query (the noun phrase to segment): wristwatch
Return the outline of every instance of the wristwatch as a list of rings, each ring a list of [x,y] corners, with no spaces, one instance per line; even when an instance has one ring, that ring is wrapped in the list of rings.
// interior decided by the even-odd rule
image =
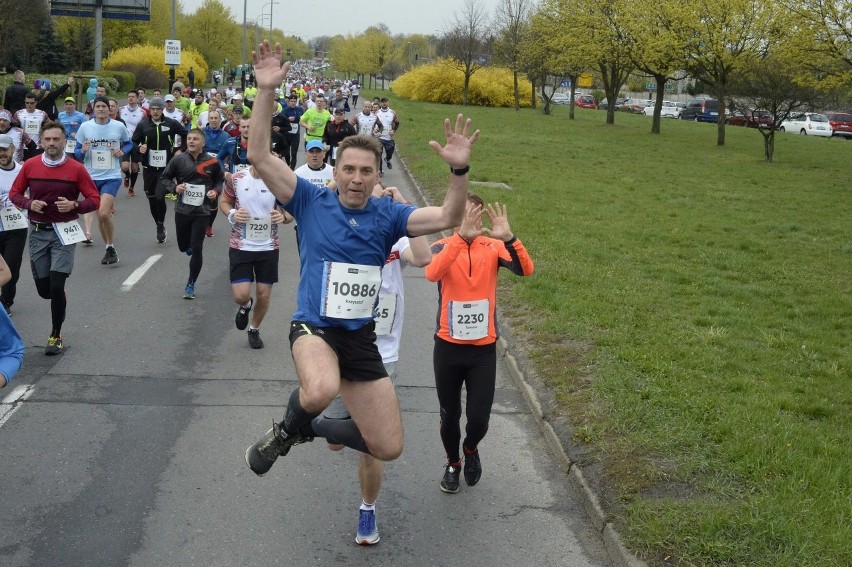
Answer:
[[[450,167],[450,172],[455,175],[461,176],[466,174],[468,173],[470,169],[470,165],[469,164],[465,166],[466,167],[456,169],[451,166]]]

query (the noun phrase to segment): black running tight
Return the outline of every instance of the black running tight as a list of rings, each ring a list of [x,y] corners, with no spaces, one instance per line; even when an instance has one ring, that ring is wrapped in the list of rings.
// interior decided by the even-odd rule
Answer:
[[[433,365],[437,392],[440,408],[440,435],[449,463],[460,462],[460,444],[461,438],[460,421],[462,412],[461,403],[461,391],[463,384],[466,389],[466,423],[464,445],[469,449],[474,450],[487,433],[494,395],[496,379],[496,343],[480,346],[451,343],[436,337],[433,355]]]
[[[185,252],[189,249],[191,249],[189,281],[196,282],[199,275],[203,264],[203,249],[206,227],[207,229],[209,217],[205,215],[192,216],[179,213],[174,214],[176,228],[175,233],[180,252]]]
[[[45,299],[50,299],[51,303],[51,309],[52,325],[51,336],[61,336],[61,328],[65,318],[67,302],[65,291],[65,282],[68,278],[68,274],[54,271],[49,271],[49,277],[35,279],[35,284],[38,295]]]

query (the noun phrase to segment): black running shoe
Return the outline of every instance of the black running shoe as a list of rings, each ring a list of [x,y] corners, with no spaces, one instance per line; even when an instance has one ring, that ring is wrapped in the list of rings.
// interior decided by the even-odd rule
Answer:
[[[272,428],[259,440],[247,449],[245,455],[245,461],[254,473],[261,476],[268,472],[278,457],[287,455],[293,445],[312,441],[314,437],[303,437],[299,435],[287,435],[278,424],[273,424]]]
[[[101,261],[101,264],[107,265],[116,264],[119,260],[117,253],[114,247],[111,246],[106,248],[106,252],[105,255]]]
[[[389,170],[393,169],[392,165],[391,160],[386,160],[386,165]]]
[[[253,299],[249,306],[245,307],[241,305],[239,307],[235,317],[235,325],[238,330],[244,330],[247,328],[249,321],[249,314],[253,306]]]
[[[249,344],[252,349],[261,349],[265,346],[261,338],[260,339],[259,329],[249,329],[247,335],[248,333],[248,340]]]
[[[481,460],[477,449],[474,453],[465,454],[464,471],[463,469],[465,481],[468,486],[473,486],[477,484],[480,479],[482,473]]]
[[[167,241],[167,233],[165,228],[163,224],[158,224],[156,230],[156,236],[157,242],[161,244]]]
[[[453,494],[459,492],[459,485],[460,467],[452,464],[447,464],[445,467],[445,472],[440,483],[440,489],[444,492]]]

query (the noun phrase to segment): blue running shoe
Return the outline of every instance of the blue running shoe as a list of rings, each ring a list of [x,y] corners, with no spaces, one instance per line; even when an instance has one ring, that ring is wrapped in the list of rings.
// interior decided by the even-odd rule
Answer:
[[[189,256],[192,256],[193,250],[192,252],[192,248],[186,248],[188,249],[184,252]]]
[[[195,295],[194,290],[195,285],[194,282],[187,282],[184,293],[183,298],[186,299],[195,299]]]
[[[380,536],[377,527],[375,512],[374,510],[367,510],[361,509],[359,512],[359,518],[358,531],[355,540],[357,544],[366,546],[375,544],[380,541]]]

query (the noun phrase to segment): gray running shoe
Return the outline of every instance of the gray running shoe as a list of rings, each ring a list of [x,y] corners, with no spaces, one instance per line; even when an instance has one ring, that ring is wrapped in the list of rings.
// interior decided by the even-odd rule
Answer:
[[[303,437],[299,435],[287,435],[278,424],[273,424],[272,428],[259,440],[247,449],[245,455],[245,461],[254,473],[261,476],[268,472],[279,456],[285,456],[293,445],[313,441],[313,437]]]

